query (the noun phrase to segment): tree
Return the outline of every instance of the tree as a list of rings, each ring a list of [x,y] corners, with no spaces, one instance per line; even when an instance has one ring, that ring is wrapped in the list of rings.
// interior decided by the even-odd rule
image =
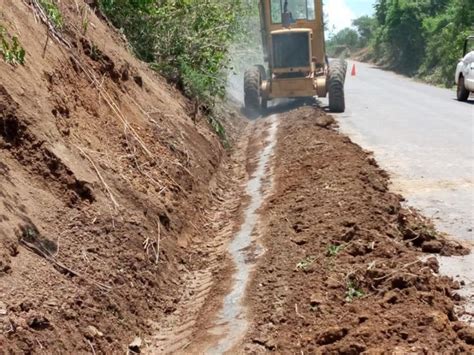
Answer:
[[[135,54],[141,59],[151,64],[153,68],[159,71],[171,81],[176,83],[186,95],[211,108],[215,104],[216,100],[224,96],[227,72],[229,65],[229,47],[234,39],[241,31],[240,20],[245,9],[250,6],[250,2],[238,0],[100,0],[100,8],[112,22],[117,27],[126,35]]]
[[[344,28],[331,37],[327,43],[327,50],[330,56],[341,56],[344,52],[351,51],[355,49],[359,48],[359,36],[356,30],[349,28]]]
[[[356,27],[359,35],[360,46],[363,47],[367,46],[372,37],[377,24],[375,19],[369,16],[363,16],[356,19],[352,22],[353,26]]]

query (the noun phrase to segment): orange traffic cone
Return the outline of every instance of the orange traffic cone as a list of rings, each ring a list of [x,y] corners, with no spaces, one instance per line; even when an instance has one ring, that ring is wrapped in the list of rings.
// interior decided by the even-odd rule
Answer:
[[[357,65],[353,64],[351,75],[354,76],[356,76],[356,66]]]

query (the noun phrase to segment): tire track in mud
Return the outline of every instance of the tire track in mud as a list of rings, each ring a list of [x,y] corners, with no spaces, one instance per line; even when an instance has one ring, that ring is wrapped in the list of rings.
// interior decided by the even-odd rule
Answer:
[[[278,120],[276,114],[265,120],[264,132],[267,136],[264,140],[264,146],[256,158],[256,168],[247,184],[246,192],[250,199],[250,204],[245,208],[244,219],[239,231],[234,237],[228,248],[236,268],[233,279],[232,291],[225,297],[223,308],[220,313],[216,324],[210,332],[218,335],[222,338],[206,352],[210,354],[222,354],[232,349],[244,336],[248,327],[247,310],[244,299],[250,276],[255,266],[256,258],[263,253],[262,247],[258,242],[258,233],[259,215],[258,211],[262,205],[272,184],[270,161],[276,144],[276,135],[278,128]]]
[[[203,248],[202,256],[208,260],[205,268],[192,271],[182,270],[187,273],[185,291],[179,302],[178,308],[163,320],[152,324],[156,335],[147,342],[151,345],[145,350],[149,353],[178,354],[220,354],[229,351],[244,337],[248,327],[246,306],[244,300],[247,285],[256,260],[263,250],[257,241],[258,237],[259,210],[272,184],[270,161],[273,155],[278,127],[278,118],[273,116],[251,123],[244,132],[226,166],[211,184],[216,203],[207,216],[209,223],[209,235],[198,248]]]
[[[454,253],[464,254],[467,250],[457,243],[445,239],[432,228],[431,222],[417,213],[401,206],[402,197],[389,192],[387,174],[379,168],[373,157],[342,135],[329,128],[335,121],[321,111],[306,107],[285,113],[280,121],[275,115],[250,124],[240,141],[226,169],[216,182],[216,206],[209,213],[210,224],[209,235],[203,245],[203,257],[212,261],[205,268],[189,273],[187,291],[180,303],[180,308],[160,323],[152,352],[182,354],[233,354],[275,351],[282,353],[360,353],[366,351],[379,353],[392,348],[401,353],[430,351],[441,352],[471,351],[474,330],[458,320],[454,308],[463,304],[457,292],[461,284],[439,274],[439,264],[433,257],[421,262],[420,258],[429,248],[438,247],[447,255]]]

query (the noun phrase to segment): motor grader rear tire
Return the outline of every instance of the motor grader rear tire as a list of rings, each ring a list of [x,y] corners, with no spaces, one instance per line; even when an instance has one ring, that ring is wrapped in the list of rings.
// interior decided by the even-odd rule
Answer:
[[[340,113],[345,112],[345,102],[344,85],[347,67],[346,61],[341,60],[334,60],[330,63],[328,84],[329,104],[329,108],[331,112]]]

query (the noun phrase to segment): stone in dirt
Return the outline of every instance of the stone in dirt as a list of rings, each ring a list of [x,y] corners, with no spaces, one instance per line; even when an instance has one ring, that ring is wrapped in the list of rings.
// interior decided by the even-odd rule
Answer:
[[[334,118],[331,116],[326,115],[322,115],[318,117],[317,117],[314,122],[319,126],[325,128],[326,128],[334,124],[335,122]]]
[[[321,293],[316,293],[312,295],[310,300],[310,304],[312,307],[316,307],[324,303],[324,298]]]
[[[460,339],[461,339],[470,345],[474,345],[474,329],[471,327],[466,327],[461,329],[457,332],[457,333]]]
[[[439,262],[436,257],[430,257],[425,261],[425,265],[429,267],[433,272],[438,273],[440,268]]]
[[[135,353],[140,353],[141,351],[143,341],[142,340],[140,337],[135,337],[133,341],[129,344],[129,350]]]
[[[85,329],[84,333],[86,334],[84,334],[87,338],[92,340],[93,339],[97,337],[102,337],[105,335],[101,332],[95,327],[91,325],[90,325]]]
[[[442,242],[435,240],[431,240],[433,241],[427,241],[422,244],[422,251],[428,253],[440,253],[443,248],[443,243],[440,243]]]
[[[48,318],[44,315],[40,313],[36,312],[31,312],[28,316],[26,320],[27,323],[29,327],[35,330],[42,330],[47,329],[52,327]]]
[[[348,332],[348,329],[340,327],[333,327],[324,331],[318,336],[316,340],[317,344],[321,345],[325,345],[330,344],[336,342],[340,340],[346,336]]]
[[[7,306],[4,302],[0,301],[0,316],[3,316],[8,314],[8,311]]]

